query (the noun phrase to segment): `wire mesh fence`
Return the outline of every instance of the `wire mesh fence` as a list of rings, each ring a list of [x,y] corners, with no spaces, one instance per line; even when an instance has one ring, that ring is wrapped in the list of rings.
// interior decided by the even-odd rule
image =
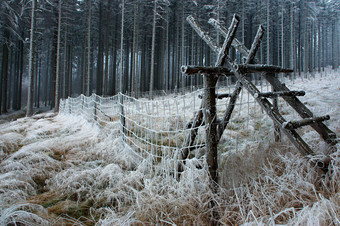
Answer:
[[[190,128],[196,113],[200,110],[206,111],[200,108],[202,100],[198,97],[205,91],[201,89],[181,95],[172,94],[159,96],[151,100],[144,98],[137,99],[120,93],[111,97],[101,97],[95,94],[88,97],[81,95],[76,98],[69,98],[60,102],[60,113],[81,115],[89,121],[109,130],[116,136],[121,136],[128,145],[132,147],[135,153],[145,158],[151,159],[152,164],[156,163],[161,166],[157,170],[169,169],[175,174],[180,154],[185,148],[191,150],[190,158],[204,159],[205,136],[206,126],[204,122],[196,128]],[[249,143],[268,141],[273,139],[274,130],[273,123],[266,115],[251,95],[244,88],[240,94],[230,121],[219,142],[219,154],[223,156],[227,151],[234,151],[245,149]],[[232,78],[228,77],[218,84],[217,92],[221,94],[234,92],[235,84]],[[290,110],[288,105],[279,100],[279,110],[288,120],[298,116]],[[229,102],[228,98],[217,99],[217,117],[221,119]],[[271,87],[268,83],[253,76],[252,80],[261,92],[271,92]],[[196,141],[190,144],[188,140],[193,129],[197,129]],[[294,83],[283,74],[279,74],[280,81],[286,83]],[[150,169],[155,169],[154,165],[150,165]]]

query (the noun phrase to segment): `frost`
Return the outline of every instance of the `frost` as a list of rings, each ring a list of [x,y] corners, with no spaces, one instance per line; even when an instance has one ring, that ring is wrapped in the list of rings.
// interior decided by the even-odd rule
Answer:
[[[68,224],[121,225],[143,224],[208,225],[216,212],[219,218],[217,223],[231,225],[270,225],[275,224],[298,225],[339,225],[340,154],[339,150],[330,155],[330,173],[320,174],[315,165],[310,163],[329,151],[329,146],[320,141],[319,135],[308,127],[301,128],[299,132],[319,155],[308,161],[298,153],[284,136],[281,143],[272,143],[273,123],[261,110],[256,102],[246,91],[242,91],[235,107],[235,112],[219,144],[219,164],[220,186],[215,187],[210,184],[204,149],[193,151],[186,163],[181,174],[177,172],[178,157],[181,145],[187,141],[186,132],[191,130],[185,127],[192,119],[200,104],[196,92],[178,97],[170,96],[153,100],[126,98],[126,123],[127,135],[122,137],[119,117],[112,117],[120,112],[111,103],[120,103],[113,98],[102,98],[101,103],[108,116],[99,115],[95,122],[90,106],[93,100],[89,99],[83,107],[91,110],[72,114],[42,114],[29,118],[24,118],[0,124],[0,225],[64,225]],[[325,123],[338,134],[339,130],[340,107],[339,87],[340,77],[335,73],[322,78],[317,75],[315,79],[307,80],[284,81],[290,89],[305,89],[306,95],[300,99],[317,115],[330,114],[331,119]],[[299,117],[279,98],[279,109],[286,121]],[[201,126],[198,131],[197,146],[204,142],[205,127]],[[218,117],[223,115],[227,100],[218,100]],[[234,86],[223,88],[223,93],[231,93]],[[260,88],[264,91],[270,91],[271,87],[264,84]]]

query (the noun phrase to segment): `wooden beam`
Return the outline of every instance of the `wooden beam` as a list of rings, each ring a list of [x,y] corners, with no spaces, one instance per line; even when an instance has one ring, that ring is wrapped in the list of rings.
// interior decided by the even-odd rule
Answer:
[[[263,36],[265,31],[262,25],[260,25],[258,29],[257,33],[254,40],[248,55],[246,59],[245,64],[249,64],[253,62],[254,59],[261,42]]]
[[[308,118],[313,117],[313,113],[300,101],[297,97],[283,96],[283,99],[303,118]],[[313,129],[320,134],[321,137],[329,144],[334,146],[337,142],[337,135],[321,122],[319,122],[311,125]],[[291,91],[276,78],[271,75],[271,73],[263,73],[262,75],[272,86],[276,90],[287,91]],[[246,56],[249,54],[249,50],[240,42],[235,38],[233,41],[232,46],[242,54]],[[228,30],[220,24],[217,20],[211,18],[208,22],[214,26],[214,27],[220,31],[223,36],[226,36]],[[254,64],[257,61],[254,57]]]
[[[242,82],[238,81],[240,82],[237,82],[236,87],[230,98],[226,111],[223,116],[222,120],[218,127],[218,131],[217,135],[218,137],[218,141],[220,140],[222,135],[230,120],[233,111],[235,107],[235,104],[237,100],[238,96],[241,91],[243,86]],[[247,53],[246,63],[252,62],[254,59],[259,46],[261,41],[263,37],[264,30],[262,26],[260,26],[257,33],[252,45],[251,51],[247,52],[245,50],[245,53]],[[238,43],[238,40],[234,42]],[[231,62],[229,58],[228,65],[230,61]],[[233,39],[236,40],[238,39]]]
[[[183,65],[181,68],[181,72],[186,74],[187,75],[193,75],[198,73],[212,75],[225,75],[229,76],[234,75],[231,71],[224,67],[220,67],[202,66],[189,66],[191,65],[185,66]]]
[[[285,120],[279,112],[273,106],[267,99],[263,98],[255,98],[262,108],[266,111],[268,115],[276,124],[281,125],[286,122]],[[315,154],[295,130],[282,130],[293,143],[303,154],[308,155],[315,155]],[[239,80],[252,96],[259,96],[260,92],[257,88],[247,77],[242,75],[234,66],[230,61],[227,61],[227,64],[230,70],[234,70],[234,73],[238,80]]]
[[[303,126],[310,125],[319,122],[320,122],[331,119],[330,118],[330,116],[328,115],[325,116],[309,118],[306,118],[299,121],[290,121],[283,124],[282,123],[282,128],[290,130],[293,130]]]
[[[303,118],[310,118],[314,117],[313,113],[296,97],[294,96],[283,96],[281,97]],[[317,123],[311,125],[312,128],[315,129],[326,142],[331,145],[335,145],[337,142],[337,135],[321,122],[317,122]],[[274,90],[290,91],[289,89],[276,78],[270,75],[271,74],[264,73],[263,75],[266,80],[276,89]]]
[[[233,19],[230,26],[224,42],[222,47],[219,52],[215,66],[223,66],[225,62],[226,57],[228,56],[228,52],[235,37],[238,26],[240,19],[236,14],[234,14]]]
[[[232,97],[232,94],[226,93],[224,94],[216,94],[216,98],[219,99],[227,98]],[[201,94],[199,94],[198,97],[199,99],[203,99],[203,95]]]
[[[231,95],[230,99],[227,105],[227,107],[220,124],[218,126],[218,130],[217,135],[218,141],[220,140],[223,133],[229,122],[232,115],[232,113],[235,107],[235,104],[240,93],[242,89],[242,84],[239,82],[237,82],[236,87],[232,94]]]
[[[208,33],[204,31],[200,25],[194,18],[192,15],[189,15],[186,20],[196,32],[208,45],[214,52],[218,53],[220,52],[220,48],[216,42],[210,37]]]
[[[290,73],[294,71],[292,69],[288,69],[282,68],[278,66],[271,65],[257,64],[247,64],[249,65],[243,64],[238,64],[236,70],[237,70],[241,73],[254,73],[258,72],[277,73]]]
[[[249,51],[237,38],[233,39],[232,46],[238,51],[245,56],[248,56],[249,52]],[[211,18],[210,18],[208,22],[210,24],[216,28],[218,30],[219,30],[224,37],[227,37],[228,29],[227,29],[220,24],[220,22],[215,19]]]
[[[303,96],[305,95],[305,91],[278,91],[276,92],[271,92],[261,93],[257,95],[260,97],[269,98],[273,98],[287,96]],[[254,97],[257,98],[257,96]]]

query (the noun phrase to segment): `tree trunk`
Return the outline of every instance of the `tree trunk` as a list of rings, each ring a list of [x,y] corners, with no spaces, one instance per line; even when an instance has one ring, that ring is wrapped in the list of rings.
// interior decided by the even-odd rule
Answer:
[[[125,8],[125,0],[122,0],[122,8],[121,25],[121,35],[120,52],[120,57],[119,66],[120,64],[119,71],[119,92],[123,92],[123,64],[124,42],[124,32]]]
[[[109,47],[110,29],[110,17],[111,5],[109,0],[107,0],[108,8],[106,12],[106,18],[105,37],[105,62],[104,81],[104,88],[103,86],[104,92],[104,96],[108,96],[109,94],[108,90],[109,74]]]
[[[137,1],[134,6],[134,13],[133,32],[133,44],[131,58],[132,56],[131,69],[131,95],[137,97],[137,91],[136,87],[137,79],[137,66],[138,60],[135,59],[138,57],[138,45],[139,25],[138,21],[139,15],[139,1]]]
[[[92,9],[92,0],[88,0],[87,3],[88,7],[87,24],[87,61],[86,70],[87,68],[86,75],[86,95],[89,96],[90,94],[90,89],[91,83],[90,85],[91,69],[91,27]]]
[[[68,64],[68,49],[67,38],[67,34],[68,30],[67,21],[65,21],[66,23],[66,25],[64,37],[64,50],[63,67],[63,76],[62,93],[61,98],[65,99],[66,97],[67,88]]]
[[[8,45],[9,39],[9,33],[8,28],[5,28],[4,37],[5,41],[3,45],[3,54],[2,61],[1,84],[1,91],[2,91],[0,95],[1,95],[0,101],[0,114],[3,113],[7,113],[7,81],[8,77],[9,51]]]
[[[34,60],[35,50],[35,36],[36,22],[36,18],[37,0],[32,0],[32,4],[31,23],[30,42],[29,59],[29,65],[28,78],[29,79],[28,96],[27,109],[26,116],[28,116],[28,117],[33,115],[34,92],[34,66],[35,58]]]
[[[102,31],[103,15],[102,11],[103,11],[102,1],[100,1],[99,6],[99,26],[98,36],[99,34],[98,42],[98,46],[97,65],[97,86],[96,91],[97,95],[101,96],[103,92],[103,50]]]
[[[151,61],[150,78],[149,94],[149,98],[152,99],[153,99],[154,74],[154,63],[155,47],[156,29],[157,11],[157,0],[154,0],[153,17],[152,37],[151,52]]]
[[[269,25],[270,17],[270,0],[267,0],[267,64],[270,64],[270,23]]]
[[[186,64],[185,59],[185,22],[185,12],[184,14],[185,8],[185,1],[182,1],[182,17],[181,34],[181,65],[185,65]],[[184,95],[185,81],[185,75],[183,74],[181,74],[181,81],[182,95]],[[179,68],[175,68],[175,70],[179,70]]]
[[[59,0],[58,5],[58,27],[57,42],[57,46],[56,65],[56,74],[55,93],[55,102],[54,111],[57,112],[59,111],[59,106],[60,94],[59,90],[60,84],[60,57],[61,39],[61,21],[62,15],[61,4],[61,0]]]

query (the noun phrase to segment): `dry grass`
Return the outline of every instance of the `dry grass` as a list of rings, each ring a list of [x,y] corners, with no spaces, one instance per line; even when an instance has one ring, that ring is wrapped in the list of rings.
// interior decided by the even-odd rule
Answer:
[[[251,121],[245,126],[247,119],[239,108],[241,116],[233,119],[221,140],[219,148],[220,158],[220,186],[214,186],[210,182],[204,155],[201,149],[192,154],[178,180],[176,176],[178,149],[149,148],[146,143],[131,139],[140,149],[136,150],[121,138],[117,124],[109,123],[104,127],[89,123],[80,117],[73,116],[45,114],[0,124],[0,225],[169,225],[208,225],[214,221],[222,225],[272,225],[276,224],[295,225],[340,225],[340,153],[339,149],[331,155],[329,172],[325,174],[316,167],[314,163],[298,153],[284,137],[282,143],[273,143],[267,135],[272,133],[272,122],[264,118],[250,106],[251,114],[260,119]],[[173,133],[170,135],[165,132],[149,138],[130,123],[130,132],[138,133],[153,144],[175,146],[186,141],[186,135]],[[304,128],[303,136],[320,157],[329,151],[328,146],[319,141],[318,135]],[[185,119],[164,121],[157,118],[154,124],[158,129],[169,128],[176,130],[185,126]],[[334,120],[329,122],[334,131],[340,131],[336,110]],[[204,141],[204,133],[199,131],[198,144]],[[237,151],[230,148],[235,140],[239,142]]]

